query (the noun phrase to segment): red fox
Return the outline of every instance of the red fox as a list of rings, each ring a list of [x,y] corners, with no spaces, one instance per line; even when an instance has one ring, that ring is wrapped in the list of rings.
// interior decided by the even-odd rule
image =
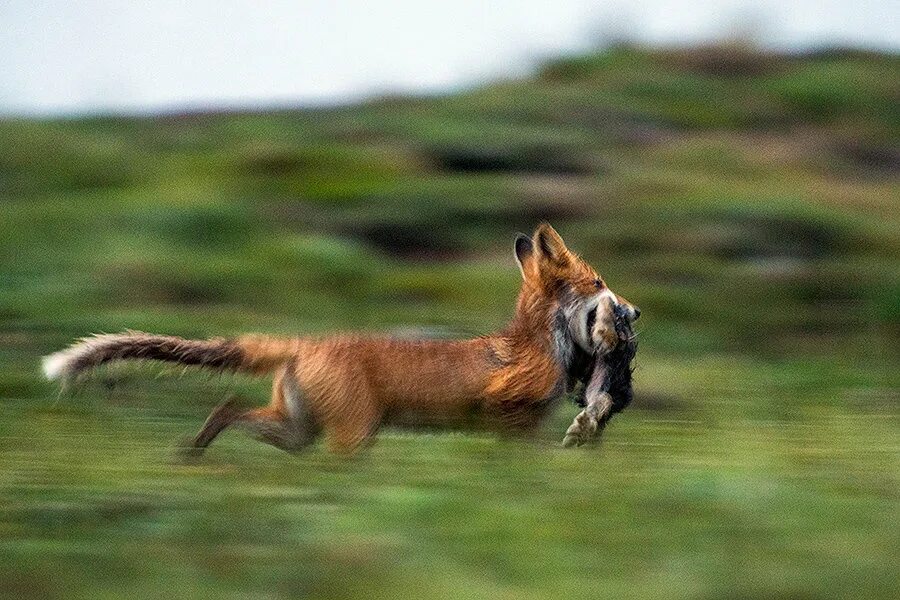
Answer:
[[[262,409],[242,410],[232,399],[218,406],[186,448],[189,453],[199,454],[230,424],[240,425],[262,441],[288,451],[299,451],[324,431],[332,450],[350,453],[371,438],[381,424],[475,425],[483,422],[511,432],[529,432],[538,425],[554,405],[587,371],[592,360],[613,350],[617,344],[616,318],[624,315],[630,322],[640,317],[639,309],[611,291],[594,269],[567,248],[560,235],[545,222],[529,237],[521,234],[515,239],[514,252],[523,279],[513,318],[502,331],[469,340],[401,340],[379,337],[345,336],[281,339],[251,334],[231,339],[188,340],[176,337],[134,332],[89,337],[42,360],[45,377],[67,381],[104,363],[121,360],[155,360],[256,374],[275,373],[271,403]]]

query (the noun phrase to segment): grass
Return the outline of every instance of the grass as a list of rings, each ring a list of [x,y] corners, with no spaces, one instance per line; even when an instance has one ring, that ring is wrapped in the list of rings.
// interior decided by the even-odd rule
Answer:
[[[795,57],[730,48],[659,51],[620,48],[548,63],[533,77],[434,98],[386,98],[346,108],[259,113],[0,121],[0,597],[441,597],[892,598],[897,590],[900,360],[900,259],[897,169],[897,55],[836,51]],[[519,442],[480,435],[384,433],[372,449],[351,460],[332,457],[321,446],[294,457],[228,432],[197,466],[177,463],[172,448],[229,392],[264,400],[268,382],[139,367],[104,370],[75,394],[61,396],[37,377],[38,358],[89,332],[137,329],[200,337],[258,331],[286,334],[355,329],[477,335],[501,326],[510,315],[519,279],[511,254],[513,236],[547,218],[616,290],[642,307],[635,403],[613,421],[601,446],[566,452],[557,445],[575,407],[564,402],[534,442]]]
[[[843,406],[807,404],[774,416],[748,414],[744,403],[774,401],[764,390],[740,379],[708,399],[704,410],[666,413],[638,409],[620,416],[600,448],[571,452],[552,446],[549,433],[533,444],[462,435],[384,435],[370,452],[353,460],[337,459],[319,448],[294,458],[229,433],[197,467],[172,463],[171,443],[198,425],[185,408],[140,407],[94,396],[79,399],[79,408],[3,403],[2,488],[4,492],[1,590],[6,593],[75,597],[151,595],[158,591],[169,596],[229,596],[404,597],[417,593],[432,597],[721,597],[741,594],[746,597],[890,597],[898,582],[893,560],[896,555],[897,421],[870,406],[849,415]]]

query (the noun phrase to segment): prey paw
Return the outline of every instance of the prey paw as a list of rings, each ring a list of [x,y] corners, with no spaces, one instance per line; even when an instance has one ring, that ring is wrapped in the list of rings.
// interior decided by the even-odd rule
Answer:
[[[562,443],[564,447],[580,446],[586,443],[594,434],[597,430],[598,424],[596,420],[587,410],[583,410],[575,418],[567,430]]]

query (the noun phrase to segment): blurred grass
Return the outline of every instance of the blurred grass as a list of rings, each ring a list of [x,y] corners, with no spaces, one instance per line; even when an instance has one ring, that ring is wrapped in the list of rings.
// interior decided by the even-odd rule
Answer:
[[[897,588],[899,448],[897,404],[900,386],[900,185],[900,58],[847,50],[789,57],[732,47],[650,52],[626,47],[546,63],[534,77],[434,98],[385,98],[345,108],[254,113],[0,121],[0,597],[188,596],[457,597],[893,597]],[[171,448],[227,393],[238,390],[264,401],[266,382],[192,374],[154,379],[149,368],[109,369],[73,397],[61,398],[37,377],[38,357],[88,332],[133,328],[199,337],[257,331],[287,334],[352,329],[473,335],[501,326],[511,313],[519,277],[511,256],[512,238],[548,218],[618,291],[643,308],[635,404],[613,423],[601,448],[567,453],[553,447],[573,409],[563,405],[533,445],[473,435],[383,435],[370,453],[346,462],[319,448],[294,458],[229,433],[198,467],[174,465]]]

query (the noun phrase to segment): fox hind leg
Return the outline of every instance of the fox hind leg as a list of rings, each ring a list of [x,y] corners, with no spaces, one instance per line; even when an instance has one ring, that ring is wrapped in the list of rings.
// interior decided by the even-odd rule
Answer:
[[[199,457],[214,439],[225,429],[241,417],[245,412],[239,406],[239,397],[231,396],[224,402],[216,407],[210,414],[198,433],[181,447],[181,452],[185,458],[194,458]]]
[[[285,367],[277,374],[273,387],[273,397],[269,407],[247,411],[238,421],[241,427],[259,440],[290,452],[300,451],[313,442],[319,429],[302,394],[295,376],[289,367]]]
[[[184,454],[190,457],[199,456],[219,434],[231,425],[239,426],[257,439],[286,451],[293,452],[301,450],[313,442],[318,432],[318,428],[301,396],[299,389],[293,377],[285,370],[277,376],[273,390],[272,403],[266,407],[249,410],[240,409],[237,397],[232,397],[214,409],[199,432],[184,448]]]
[[[315,430],[311,428],[309,424],[290,417],[271,407],[249,410],[237,420],[237,424],[258,440],[289,452],[297,452],[309,445],[315,438]]]

